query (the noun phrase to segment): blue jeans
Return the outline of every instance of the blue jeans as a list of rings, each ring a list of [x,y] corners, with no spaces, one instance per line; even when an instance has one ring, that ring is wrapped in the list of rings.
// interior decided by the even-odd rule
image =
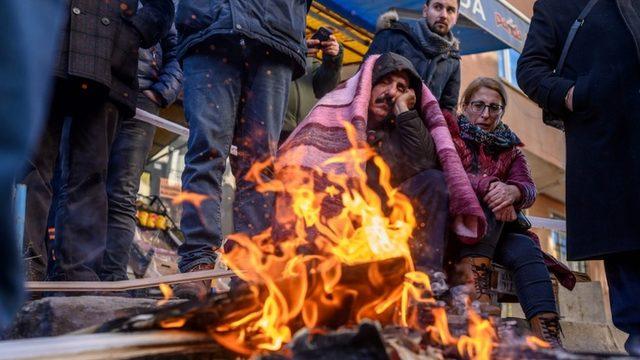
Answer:
[[[399,187],[400,191],[405,195],[410,198],[414,209],[417,224],[410,242],[410,246],[415,266],[422,270],[443,272],[444,253],[446,246],[445,242],[447,229],[448,213],[448,190],[443,173],[439,170],[431,169],[422,172],[404,181]]]
[[[3,2],[0,14],[0,64],[0,123],[0,253],[4,257],[0,264],[0,329],[8,325],[23,299],[23,270],[19,247],[15,232],[15,223],[12,214],[12,194],[14,182],[23,168],[25,162],[37,141],[49,105],[51,86],[50,79],[55,59],[55,49],[62,17],[63,1],[55,0],[38,1],[8,0]]]
[[[612,313],[612,319],[615,326],[630,335],[625,346],[629,347],[634,341],[636,346],[640,346],[640,304],[637,299],[640,294],[640,268],[638,261],[640,254],[639,252],[629,252],[605,256],[604,259],[605,270],[609,287],[609,294]],[[636,349],[636,354],[640,349]]]
[[[102,281],[115,281],[128,279],[126,272],[129,257],[129,253],[135,232],[136,220],[136,202],[140,181],[147,157],[152,145],[155,132],[155,126],[133,118],[124,118],[120,123],[111,149],[107,179],[108,213],[106,246],[99,275]],[[137,101],[137,107],[156,115],[160,112],[158,106],[140,92]]]
[[[485,209],[489,229],[487,235],[474,245],[461,245],[460,252],[460,257],[486,257],[492,259],[497,263],[503,266],[513,273],[516,292],[525,316],[529,319],[540,313],[557,313],[556,301],[553,292],[550,275],[544,261],[542,252],[528,235],[503,231],[503,222],[497,221],[491,210]]]
[[[274,199],[273,194],[263,194],[256,191],[254,183],[246,180],[245,176],[254,162],[274,157],[283,121],[292,71],[289,62],[278,55],[272,50],[248,39],[232,38],[218,38],[209,46],[203,47],[186,57],[183,64],[185,117],[189,124],[190,132],[182,181],[183,191],[205,195],[207,199],[198,206],[188,202],[184,203],[181,224],[181,228],[185,236],[185,242],[179,249],[181,271],[185,272],[200,264],[213,264],[216,258],[215,251],[221,244],[221,194],[222,176],[232,143],[238,148],[237,156],[231,156],[231,166],[237,182],[237,187],[233,210],[235,231],[254,235],[270,226]],[[266,180],[273,176],[273,170],[271,166],[260,175]]]

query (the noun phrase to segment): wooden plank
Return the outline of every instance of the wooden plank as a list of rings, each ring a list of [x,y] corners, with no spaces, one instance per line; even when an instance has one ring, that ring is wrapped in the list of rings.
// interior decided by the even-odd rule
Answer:
[[[546,229],[554,231],[559,231],[566,232],[566,221],[564,220],[544,218],[532,216],[526,216],[532,222],[532,227]]]
[[[205,333],[195,332],[163,330],[159,331],[135,333],[110,333],[79,335],[70,335],[54,337],[27,339],[0,342],[0,360],[78,360],[127,359],[155,355],[166,355],[191,353],[200,351],[210,353],[222,353],[226,352]]]
[[[231,271],[211,270],[201,271],[177,274],[158,277],[108,282],[90,281],[67,281],[49,282],[35,281],[26,283],[26,290],[32,292],[52,291],[73,292],[117,291],[122,291],[153,287],[157,287],[161,284],[173,284],[211,279],[235,277],[235,273]]]

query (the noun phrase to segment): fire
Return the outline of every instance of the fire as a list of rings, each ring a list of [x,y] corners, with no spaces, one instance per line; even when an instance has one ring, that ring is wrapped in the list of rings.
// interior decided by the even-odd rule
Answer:
[[[275,192],[279,196],[276,205],[277,225],[254,237],[235,233],[228,238],[237,245],[221,256],[226,265],[248,284],[248,291],[242,305],[208,330],[217,342],[238,353],[247,355],[262,351],[277,351],[292,339],[292,334],[301,328],[334,328],[344,325],[353,325],[365,319],[377,320],[383,325],[393,325],[425,330],[420,321],[419,310],[432,307],[436,323],[427,329],[433,340],[444,345],[456,344],[464,357],[483,359],[490,354],[496,334],[488,321],[471,316],[470,337],[454,338],[449,332],[444,309],[435,306],[428,275],[414,269],[409,243],[416,221],[410,200],[390,184],[390,170],[374,150],[356,140],[355,129],[349,124],[344,124],[353,147],[325,161],[321,167],[312,169],[292,166],[280,169],[275,180],[265,182],[260,175],[271,164],[267,161],[255,163],[246,178],[257,183],[257,190]],[[379,188],[384,192],[383,197],[368,186],[365,166],[369,161],[380,170]],[[195,195],[182,193],[179,201],[201,202],[205,200]]]
[[[161,306],[167,303],[173,296],[173,292],[170,286],[164,283],[159,285],[159,289],[160,289],[162,293],[164,298],[158,302],[157,306]]]
[[[525,340],[526,340],[526,345],[533,350],[538,350],[536,349],[542,348],[546,349],[551,348],[551,345],[547,342],[537,337],[533,336],[527,336]]]

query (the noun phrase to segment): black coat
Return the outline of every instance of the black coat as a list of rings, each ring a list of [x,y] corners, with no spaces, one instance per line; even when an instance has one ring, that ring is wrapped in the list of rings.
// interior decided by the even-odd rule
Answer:
[[[172,104],[176,99],[182,87],[183,73],[176,56],[177,50],[177,31],[173,26],[168,34],[164,36],[159,43],[147,49],[142,49],[139,51],[138,70],[138,78],[140,91],[145,90],[153,90],[160,96],[161,106],[166,107]]]
[[[531,25],[524,49],[518,63],[517,76],[519,85],[528,96],[542,107],[565,118],[566,140],[567,247],[569,260],[600,258],[604,255],[640,250],[640,221],[636,218],[640,212],[640,4],[637,0],[600,0],[591,11],[584,24],[578,31],[561,74],[553,73],[570,27],[588,0],[540,0],[535,3]],[[575,86],[573,101],[574,112],[570,113],[564,106],[565,95],[571,86]]]
[[[191,49],[205,42],[213,36],[241,35],[260,42],[291,59],[294,79],[304,75],[305,69],[306,46],[304,39],[306,23],[306,15],[312,0],[212,0],[208,1],[196,0],[181,0],[178,6],[176,18],[176,25],[179,35],[178,59],[182,59]]]
[[[62,30],[62,39],[55,73],[57,77],[68,79],[77,79],[84,85],[95,90],[99,93],[108,93],[109,98],[121,105],[125,115],[133,115],[135,111],[137,88],[138,47],[147,48],[157,43],[169,30],[173,20],[175,9],[172,0],[144,0],[142,8],[138,9],[138,0],[103,1],[89,0],[71,0],[67,2],[66,13],[68,17]]]
[[[451,48],[434,51],[434,47],[428,39],[425,21],[413,21],[406,23],[391,19],[375,36],[365,56],[393,52],[403,56],[410,60],[426,85],[439,102],[440,107],[455,112],[457,106],[460,88],[460,58],[457,40],[452,37],[452,44]]]

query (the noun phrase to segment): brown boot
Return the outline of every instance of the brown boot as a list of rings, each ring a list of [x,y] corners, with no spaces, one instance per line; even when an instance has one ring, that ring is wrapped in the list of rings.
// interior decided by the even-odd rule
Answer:
[[[469,284],[473,284],[473,292],[471,295],[471,301],[478,301],[480,304],[480,310],[485,314],[492,316],[500,316],[501,312],[500,307],[492,304],[491,293],[491,276],[492,274],[491,259],[484,257],[464,257],[456,266],[459,278],[459,282]]]
[[[211,292],[211,280],[202,280],[200,281],[196,281],[178,284],[173,287],[174,296],[183,299],[189,299],[191,300],[202,299]],[[201,264],[194,267],[186,272],[194,272],[208,270],[213,270],[215,266],[214,264]]]
[[[562,343],[560,339],[560,334],[562,331],[559,320],[559,316],[554,313],[542,313],[533,317],[530,321],[532,333],[537,337],[549,343],[554,348],[562,348]]]

